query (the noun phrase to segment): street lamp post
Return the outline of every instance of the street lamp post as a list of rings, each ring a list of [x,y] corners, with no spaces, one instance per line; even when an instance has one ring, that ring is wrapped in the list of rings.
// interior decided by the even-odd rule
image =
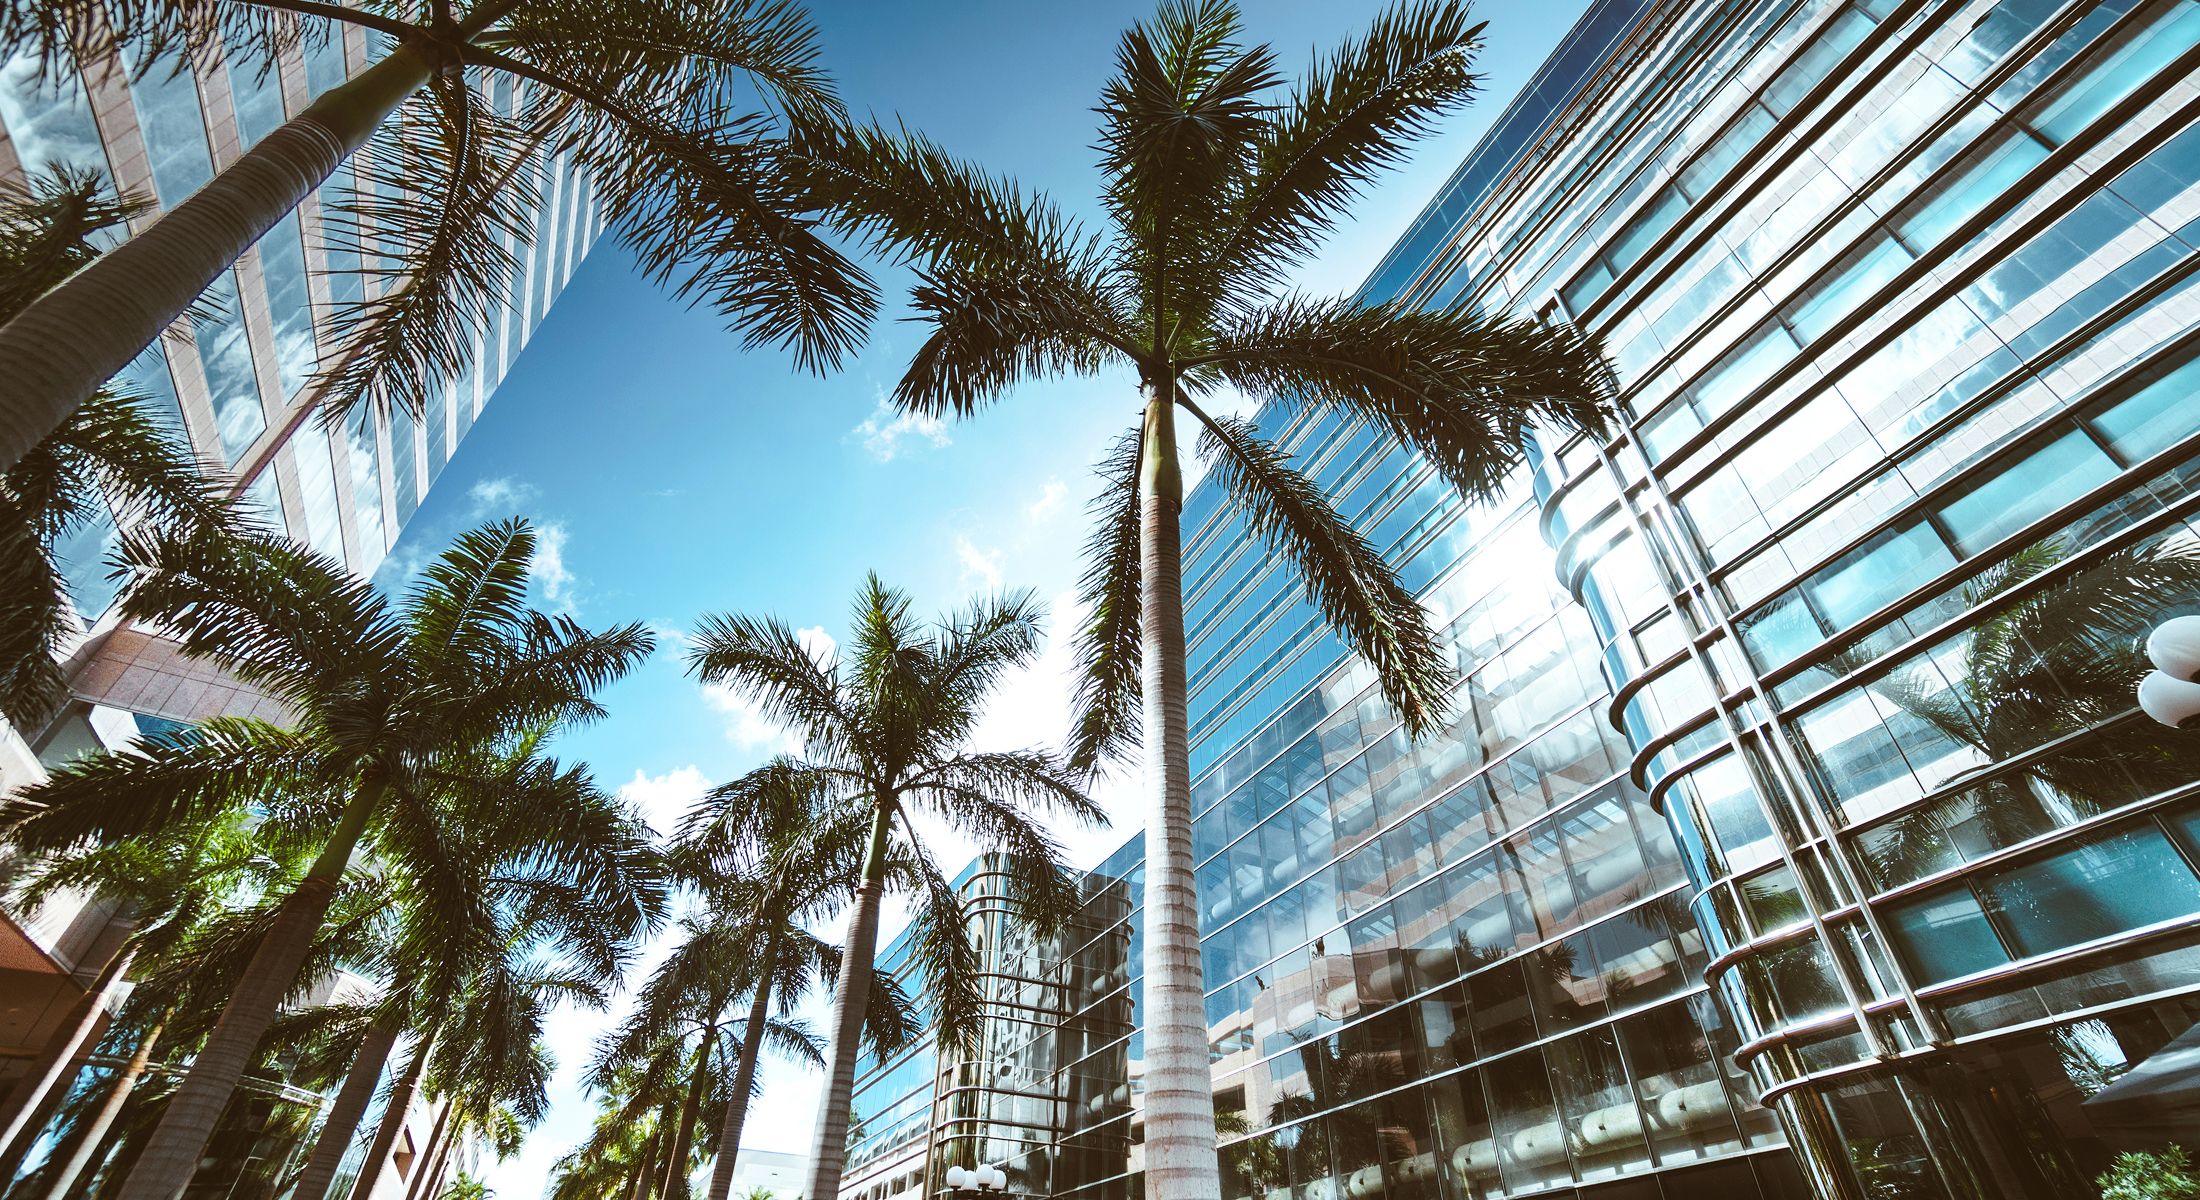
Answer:
[[[2167,620],[2153,630],[2145,643],[2146,654],[2156,668],[2141,681],[2137,690],[2139,705],[2146,714],[2159,723],[2175,728],[2200,728],[2200,615],[2186,615]]]
[[[982,1165],[974,1168],[951,1166],[945,1171],[945,1184],[953,1197],[1006,1197],[1007,1179],[1005,1172],[997,1166]]]

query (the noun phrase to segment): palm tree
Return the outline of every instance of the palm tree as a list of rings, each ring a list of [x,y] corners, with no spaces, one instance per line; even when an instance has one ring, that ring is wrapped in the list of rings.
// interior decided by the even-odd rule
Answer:
[[[601,712],[590,696],[648,655],[653,640],[638,624],[597,634],[527,607],[525,590],[535,538],[523,523],[511,520],[466,533],[441,555],[397,606],[323,556],[272,537],[128,539],[121,556],[141,577],[122,608],[133,619],[157,620],[177,636],[186,654],[209,658],[294,707],[300,720],[292,731],[238,718],[209,721],[193,739],[162,741],[78,760],[18,797],[23,814],[4,831],[17,846],[35,852],[121,837],[246,806],[261,810],[264,832],[317,845],[313,866],[281,902],[282,910],[120,1194],[124,1200],[169,1200],[186,1185],[243,1069],[298,974],[348,861],[366,843],[408,875],[435,868],[430,856],[446,847],[421,812],[449,772],[466,768],[461,752],[548,722],[588,718]],[[558,812],[557,782],[535,780],[551,794],[507,792],[506,802],[521,811],[538,801]],[[549,866],[569,866],[549,850]]]
[[[729,1099],[720,1123],[709,1200],[729,1199],[747,1107],[774,1010],[784,1013],[821,980],[830,980],[837,971],[838,954],[806,928],[855,896],[869,833],[867,814],[813,790],[815,779],[793,760],[783,758],[704,794],[684,817],[670,855],[677,869],[697,882],[715,911],[743,914],[736,925],[719,929],[717,936],[751,965],[739,974],[750,996]],[[891,1024],[911,1024],[899,996],[867,1008],[875,1041],[889,1046],[907,1038]]]
[[[165,525],[226,527],[231,516],[204,466],[161,431],[134,396],[103,387],[0,474],[0,716],[23,730],[36,730],[56,711],[67,694],[56,656],[75,629],[57,548],[99,520],[110,504]],[[97,241],[145,209],[143,203],[114,196],[97,174],[58,168],[23,187],[0,183],[0,324],[97,257]]]
[[[816,34],[800,8],[784,0],[620,0],[585,6],[489,0],[356,6],[300,0],[0,0],[0,55],[35,53],[51,64],[133,48],[149,71],[166,47],[225,48],[232,70],[271,69],[283,48],[349,24],[390,39],[393,48],[370,68],[321,96],[154,224],[0,325],[0,378],[9,382],[0,413],[0,471],[10,468],[176,319],[222,271],[364,146],[370,171],[399,186],[403,198],[356,198],[350,206],[351,235],[382,260],[389,288],[345,316],[347,334],[324,375],[329,403],[346,404],[367,393],[413,408],[463,364],[474,330],[498,304],[516,267],[501,235],[523,229],[534,204],[527,161],[537,145],[565,153],[592,181],[606,218],[654,276],[714,305],[749,344],[787,344],[808,367],[833,365],[859,340],[876,298],[864,274],[813,230],[773,151],[785,128],[840,112],[831,84],[816,64]],[[513,114],[497,113],[480,85],[490,75],[525,81],[533,98]],[[755,95],[762,111],[741,111],[742,94]]]
[[[325,1197],[400,1035],[409,1029],[423,1046],[443,1034],[442,1078],[456,1075],[472,1099],[494,1098],[514,1108],[529,1126],[542,1116],[544,1079],[534,1049],[547,1002],[562,996],[599,1007],[616,984],[633,940],[656,926],[663,913],[666,883],[645,825],[629,805],[602,791],[582,769],[565,767],[537,753],[548,731],[537,727],[501,745],[471,753],[464,770],[437,770],[423,801],[403,808],[380,841],[385,850],[402,856],[387,866],[390,936],[378,962],[361,966],[387,981],[385,1001],[324,1126],[295,1193],[301,1200]],[[393,1144],[402,1125],[403,1105],[390,1104],[376,1142]],[[416,1051],[399,1083],[414,1088],[429,1060]],[[371,1159],[354,1187],[364,1195],[383,1159]]]
[[[598,1045],[590,1086],[609,1091],[622,1067],[668,1053],[673,1059],[672,1076],[686,1075],[687,1083],[666,1154],[666,1195],[678,1200],[685,1187],[692,1137],[704,1099],[730,1089],[717,1145],[719,1174],[728,1174],[762,1049],[768,1040],[780,1054],[823,1068],[824,1059],[809,1029],[783,1012],[775,1017],[771,1002],[776,995],[785,1009],[837,965],[837,950],[784,917],[771,921],[764,896],[723,886],[709,892],[710,907],[728,915],[684,921],[684,938],[637,993],[632,1012]],[[738,1048],[728,1055],[724,1041],[738,1030]],[[909,1023],[905,1015],[889,1027],[905,1035]],[[746,1006],[735,1003],[745,990],[752,999]],[[716,1064],[731,1059],[731,1077]]]
[[[54,896],[66,892],[93,893],[124,908],[135,926],[72,1009],[65,1027],[49,1043],[16,1093],[17,1102],[0,1133],[0,1173],[13,1177],[61,1087],[75,1074],[79,1055],[99,1028],[101,1018],[136,967],[158,967],[239,897],[283,880],[286,866],[251,837],[244,815],[232,813],[204,823],[161,830],[144,837],[58,854],[27,865],[18,881],[17,910],[31,915]]]
[[[1298,571],[1319,612],[1375,669],[1386,696],[1414,737],[1438,728],[1451,695],[1449,664],[1419,605],[1368,541],[1333,512],[1318,487],[1250,422],[1206,411],[1204,398],[1221,388],[1291,400],[1300,413],[1331,407],[1416,450],[1470,501],[1492,497],[1531,443],[1534,424],[1600,429],[1616,395],[1612,376],[1591,337],[1534,320],[1290,294],[1288,274],[1312,254],[1355,196],[1442,115],[1471,98],[1480,32],[1462,0],[1415,0],[1392,7],[1284,94],[1269,48],[1241,46],[1238,11],[1224,0],[1168,0],[1154,21],[1125,33],[1099,107],[1106,232],[1090,235],[1045,200],[950,157],[922,138],[869,126],[807,137],[797,156],[806,183],[835,205],[837,226],[918,267],[912,302],[927,333],[893,394],[906,412],[965,417],[1029,379],[1126,367],[1136,374],[1141,415],[1107,458],[1083,591],[1092,613],[1080,640],[1082,675],[1072,762],[1089,769],[1128,744],[1142,723],[1147,783],[1145,1021],[1147,1187],[1174,1200],[1212,1200],[1218,1193],[1208,1049],[1202,1011],[1190,821],[1180,529],[1182,488],[1176,415],[1182,409],[1201,429],[1199,446],[1243,525]]]
[[[911,616],[909,599],[872,575],[856,597],[850,652],[814,656],[791,627],[778,619],[719,614],[704,618],[688,657],[694,674],[757,702],[766,716],[803,737],[803,754],[762,767],[778,779],[746,784],[755,793],[775,786],[846,808],[868,827],[833,1004],[828,1083],[821,1100],[805,1196],[838,1195],[860,1033],[875,994],[873,974],[881,899],[890,884],[913,896],[912,963],[924,976],[941,1044],[968,1037],[975,1026],[974,952],[965,938],[961,899],[910,823],[912,816],[931,816],[1002,854],[1012,897],[1041,929],[1064,919],[1076,906],[1055,841],[1027,813],[1036,807],[1097,824],[1105,819],[1058,757],[1047,751],[976,752],[964,749],[986,701],[1006,674],[1030,664],[1038,654],[1040,609],[1028,592],[981,600],[928,626]]]

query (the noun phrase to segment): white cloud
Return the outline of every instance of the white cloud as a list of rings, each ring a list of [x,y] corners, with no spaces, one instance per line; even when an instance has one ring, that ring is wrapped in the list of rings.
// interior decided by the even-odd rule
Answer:
[[[531,503],[538,496],[538,490],[532,484],[509,477],[491,477],[476,482],[468,492],[476,518],[494,513],[509,514]]]
[[[637,769],[633,779],[618,788],[618,797],[635,805],[651,826],[661,834],[670,833],[693,804],[713,785],[696,765],[690,764],[656,776],[650,776]]]
[[[998,592],[1002,586],[1001,553],[997,550],[983,550],[964,535],[957,535],[955,547],[957,558],[963,569],[961,581],[965,587],[981,583],[987,592]]]
[[[1068,485],[1060,479],[1049,479],[1044,485],[1040,497],[1024,509],[1028,520],[1035,523],[1045,520],[1061,508],[1068,494]]]
[[[951,439],[942,420],[937,417],[913,413],[899,409],[881,389],[871,413],[850,432],[879,463],[890,462],[902,452],[904,440],[914,437],[922,439],[936,448],[950,444]]]
[[[545,522],[536,527],[536,545],[529,564],[529,574],[544,601],[557,610],[571,616],[575,609],[573,593],[574,576],[565,564],[563,554],[567,541],[567,530],[561,523]]]

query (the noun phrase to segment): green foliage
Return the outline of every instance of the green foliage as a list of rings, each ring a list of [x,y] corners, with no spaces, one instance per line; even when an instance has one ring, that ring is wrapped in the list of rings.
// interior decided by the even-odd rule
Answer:
[[[2200,1175],[2196,1175],[2190,1155],[2183,1147],[2171,1143],[2159,1152],[2127,1152],[2118,1155],[2096,1182],[2102,1193],[2102,1200],[2200,1200]]]

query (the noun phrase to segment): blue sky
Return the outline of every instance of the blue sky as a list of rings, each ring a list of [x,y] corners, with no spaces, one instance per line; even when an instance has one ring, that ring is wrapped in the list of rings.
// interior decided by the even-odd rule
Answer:
[[[862,572],[873,568],[932,612],[959,605],[974,591],[1029,586],[1063,609],[1073,588],[1094,461],[1137,411],[1128,374],[1035,383],[973,420],[945,426],[898,417],[882,403],[918,337],[890,308],[865,351],[841,373],[823,380],[798,373],[775,351],[747,353],[704,312],[686,310],[635,275],[628,254],[607,238],[584,263],[409,526],[383,577],[400,575],[465,527],[491,517],[527,515],[544,533],[534,581],[539,600],[597,626],[638,619],[660,629],[668,651],[605,694],[610,719],[563,737],[558,753],[588,762],[665,826],[708,784],[728,780],[787,745],[783,734],[682,674],[677,634],[705,611],[770,612],[836,639]],[[1096,222],[1092,106],[1110,69],[1118,33],[1153,10],[1147,2],[1009,3],[1004,0],[868,0],[815,6],[825,51],[851,107],[905,120],[955,151],[1048,192],[1065,208]],[[1482,7],[1489,26],[1483,98],[1420,145],[1411,162],[1368,198],[1296,286],[1320,294],[1357,286],[1584,8],[1584,0],[1505,1]],[[502,1200],[534,1200],[558,1156],[587,1134],[595,1106],[572,1081],[606,1015],[566,1012],[553,1028],[556,1108],[519,1157],[488,1172]],[[1245,0],[1249,38],[1273,44],[1288,75],[1369,21],[1376,5],[1315,0]],[[1059,739],[1066,714],[1064,656],[1052,641],[1045,661],[1001,695],[980,739],[1006,748]],[[804,1151],[816,1102],[816,1080],[775,1064],[743,1141],[751,1147]],[[1135,826],[1131,782],[1115,779],[1098,793],[1121,816],[1116,832],[1062,831],[1080,865],[1094,862]],[[938,842],[949,871],[960,866],[969,846]],[[891,300],[907,280],[881,271]]]

